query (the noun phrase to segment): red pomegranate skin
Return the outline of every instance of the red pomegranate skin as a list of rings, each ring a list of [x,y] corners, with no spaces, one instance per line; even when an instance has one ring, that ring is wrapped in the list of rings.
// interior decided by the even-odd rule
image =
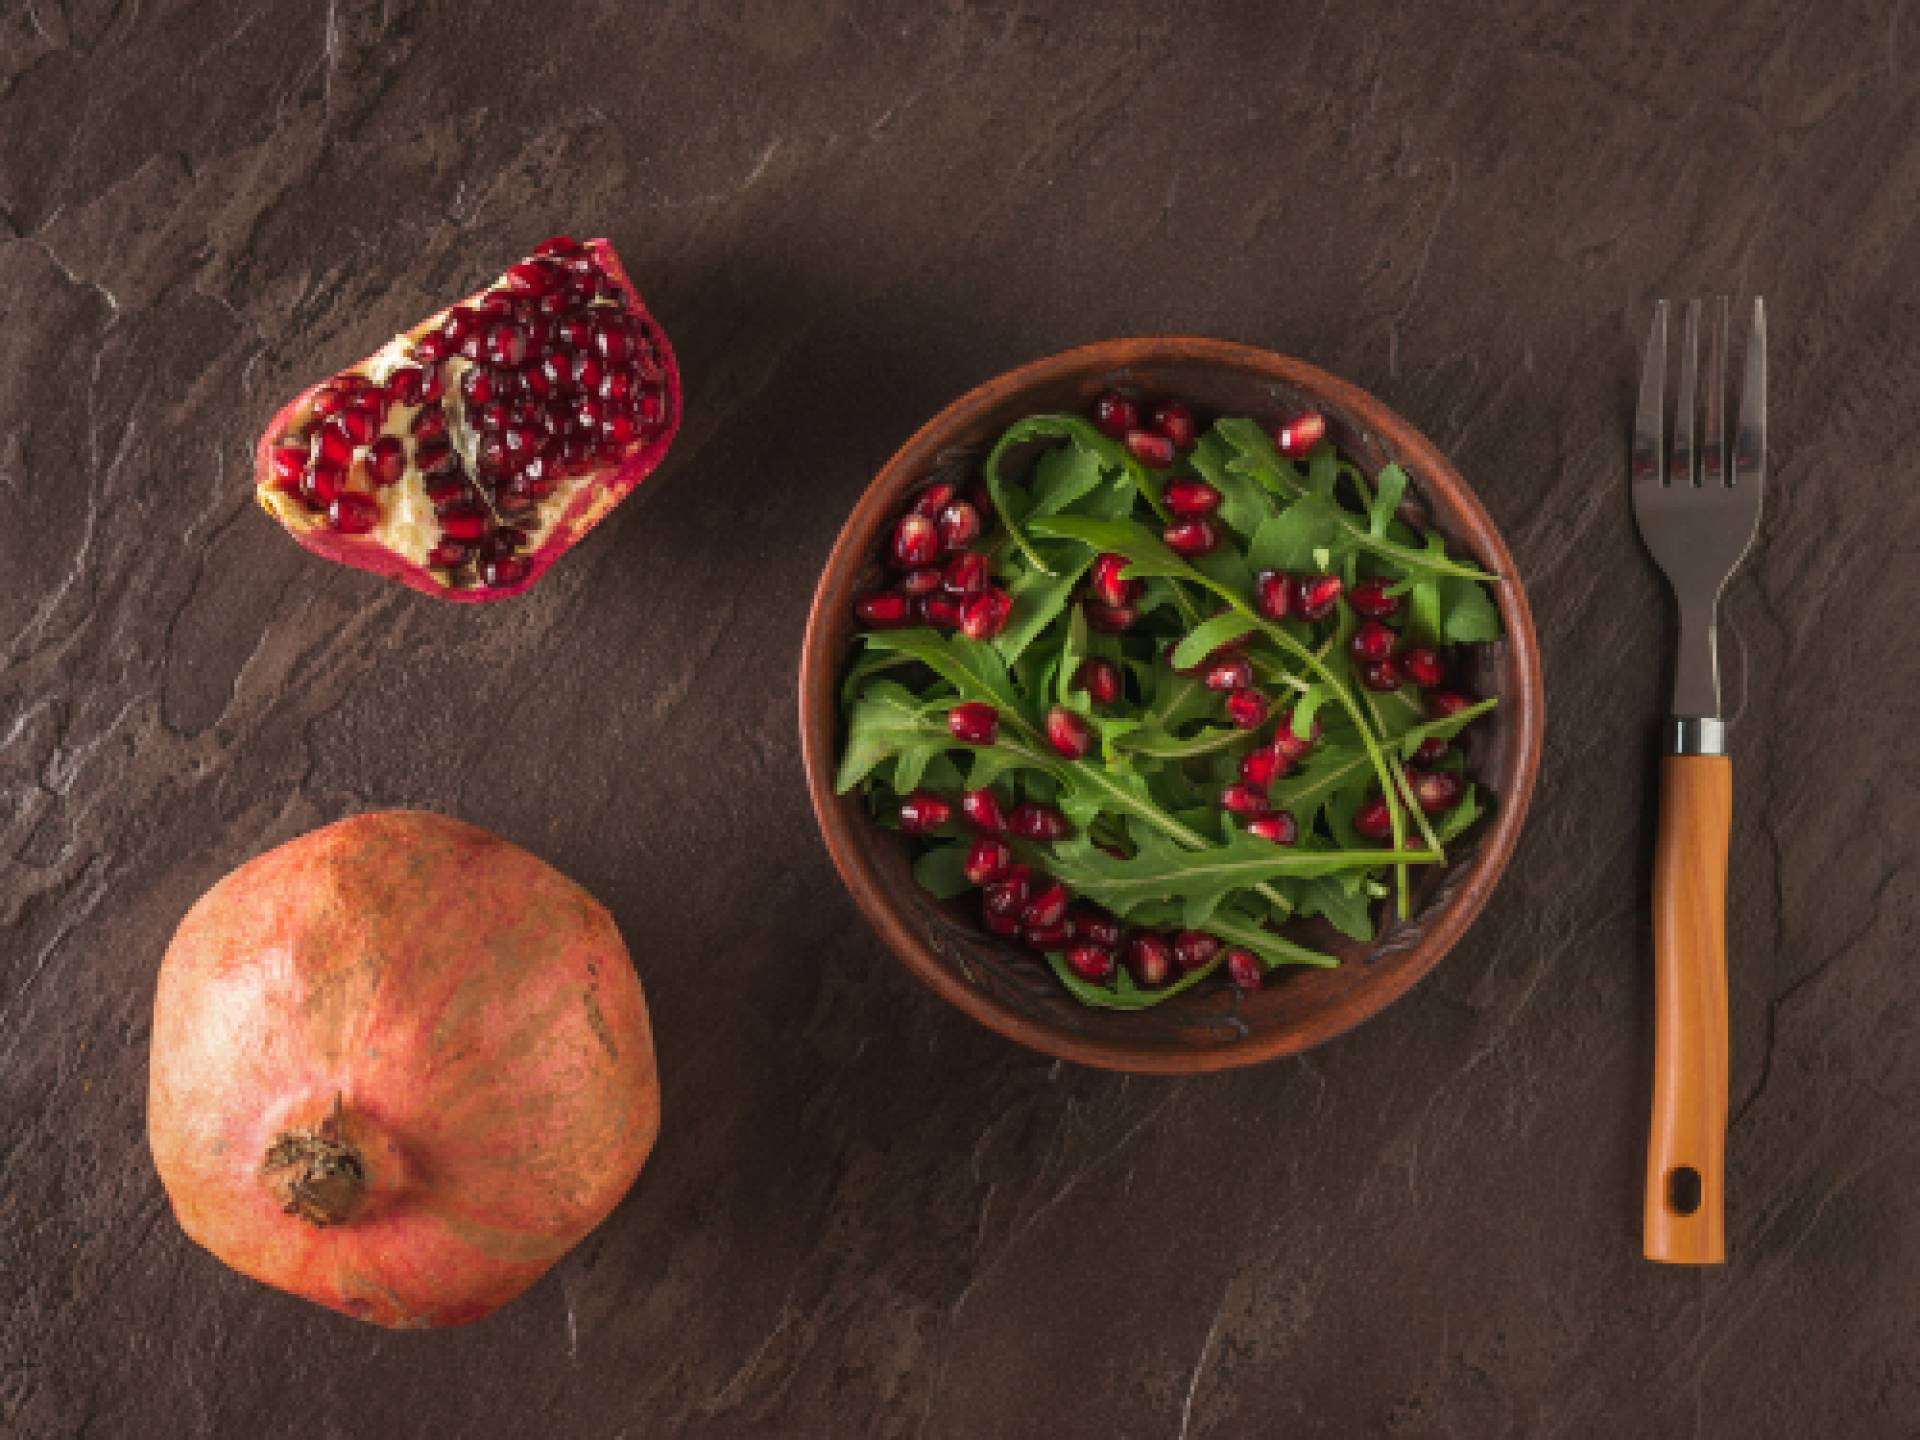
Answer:
[[[609,473],[578,489],[539,546],[525,554],[527,574],[511,584],[462,588],[449,587],[433,570],[359,536],[344,534],[322,523],[286,525],[269,499],[275,488],[271,451],[308,411],[314,395],[335,377],[327,376],[305,389],[271,418],[256,448],[255,494],[261,505],[303,547],[323,558],[390,578],[421,593],[454,603],[475,604],[501,600],[524,592],[660,465],[675,437],[682,415],[682,390],[677,360],[663,328],[651,315],[608,240],[596,237],[583,244],[627,298],[628,306],[647,317],[666,380],[668,404],[664,429]],[[485,289],[450,303],[406,332],[413,339],[438,326],[449,309],[478,302]]]
[[[624,944],[608,913],[585,891],[533,855],[481,829],[433,814],[391,810],[341,821],[266,852],[221,880],[189,910],[163,960],[154,1012],[148,1118],[151,1153],[186,1234],[239,1272],[357,1318],[392,1327],[438,1327],[478,1320],[521,1293],[612,1211],[641,1170],[659,1130],[659,1093],[647,1006]],[[329,1129],[365,1172],[351,1216],[322,1224],[288,1210],[263,1173],[277,1139]]]

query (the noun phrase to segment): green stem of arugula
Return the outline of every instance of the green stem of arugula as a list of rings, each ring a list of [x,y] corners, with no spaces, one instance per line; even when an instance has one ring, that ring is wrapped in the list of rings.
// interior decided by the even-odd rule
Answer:
[[[1386,750],[1395,785],[1403,804],[1416,823],[1429,849],[1441,852],[1442,847],[1413,790],[1397,746],[1390,743]],[[1404,863],[1395,866],[1396,888],[1396,911],[1403,921],[1410,915],[1410,876]],[[1370,694],[1363,696],[1369,714],[1384,736],[1386,727],[1380,716],[1376,703]]]
[[[1252,930],[1216,914],[1208,923],[1208,929],[1223,940],[1252,948],[1259,944],[1286,952],[1294,964],[1326,968],[1337,966],[1337,958],[1284,939],[1264,929]]]

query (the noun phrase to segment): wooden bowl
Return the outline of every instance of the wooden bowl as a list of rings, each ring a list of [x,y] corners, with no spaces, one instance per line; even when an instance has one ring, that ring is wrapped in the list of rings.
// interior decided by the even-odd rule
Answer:
[[[950,405],[904,444],[867,489],[840,533],[816,592],[803,644],[799,691],[801,738],[810,795],[832,858],[857,903],[906,967],[935,992],[986,1026],[1039,1051],[1083,1064],[1134,1072],[1191,1073],[1244,1065],[1298,1052],[1358,1025],[1405,992],[1449,951],[1482,908],[1514,849],[1535,781],[1543,728],[1543,697],[1535,631],[1512,558],[1485,510],[1436,446],[1375,398],[1306,363],[1255,348],[1203,338],[1169,337],[1107,341],[1038,360],[993,379]],[[837,689],[854,644],[853,599],[877,583],[881,538],[913,489],[936,477],[969,482],[989,446],[1012,422],[1036,412],[1086,412],[1099,392],[1116,386],[1185,399],[1203,419],[1234,413],[1273,425],[1307,406],[1322,410],[1340,450],[1370,473],[1397,461],[1411,476],[1407,517],[1438,528],[1453,548],[1502,578],[1495,590],[1506,638],[1477,650],[1471,693],[1502,703],[1465,733],[1470,771],[1489,794],[1491,815],[1453,847],[1449,864],[1422,871],[1412,920],[1388,923],[1372,944],[1357,944],[1325,928],[1306,937],[1341,956],[1338,969],[1282,969],[1251,997],[1209,984],[1143,1012],[1109,1012],[1082,1007],[1064,991],[1043,961],[980,927],[972,903],[936,901],[913,881],[908,841],[869,822],[857,794],[835,796],[832,785],[841,737]]]

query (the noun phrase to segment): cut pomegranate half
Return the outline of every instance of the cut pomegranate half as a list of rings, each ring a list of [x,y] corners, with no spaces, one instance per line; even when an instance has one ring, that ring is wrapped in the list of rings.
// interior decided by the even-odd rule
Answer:
[[[547,240],[482,291],[424,320],[365,360],[301,393],[271,420],[256,452],[256,499],[302,546],[329,559],[387,576],[426,594],[466,604],[501,599],[526,589],[660,464],[680,421],[681,389],[673,351],[605,239],[581,242],[562,236]]]

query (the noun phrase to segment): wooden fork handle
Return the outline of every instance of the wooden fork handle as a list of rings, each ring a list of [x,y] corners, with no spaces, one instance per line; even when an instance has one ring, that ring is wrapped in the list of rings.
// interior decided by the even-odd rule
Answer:
[[[1662,758],[1653,895],[1656,1003],[1655,1070],[1644,1209],[1644,1253],[1649,1260],[1675,1264],[1716,1264],[1724,1261],[1724,1157],[1728,1086],[1728,1035],[1724,924],[1731,799],[1731,763],[1725,755],[1683,754]]]

